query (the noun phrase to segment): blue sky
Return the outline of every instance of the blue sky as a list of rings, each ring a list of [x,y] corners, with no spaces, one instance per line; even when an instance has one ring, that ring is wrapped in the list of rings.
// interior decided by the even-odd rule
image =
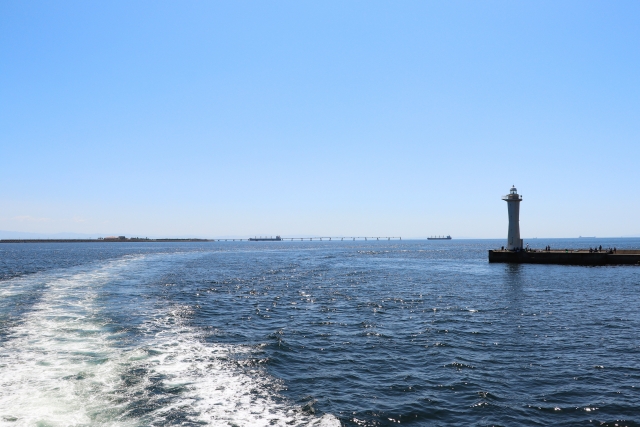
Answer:
[[[42,233],[124,234],[145,236],[358,235],[393,235],[407,238],[441,234],[478,238],[506,236],[507,208],[500,198],[514,183],[523,195],[521,221],[522,237],[640,236],[640,162],[640,1],[430,1],[217,2],[203,1],[51,2],[5,1],[0,3],[0,230]]]

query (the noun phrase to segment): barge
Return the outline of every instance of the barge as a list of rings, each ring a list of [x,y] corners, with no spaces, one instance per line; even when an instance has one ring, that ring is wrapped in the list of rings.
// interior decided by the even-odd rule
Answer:
[[[274,237],[276,238],[270,237],[258,237],[250,238],[247,240],[252,241],[282,241],[282,238],[279,236]]]

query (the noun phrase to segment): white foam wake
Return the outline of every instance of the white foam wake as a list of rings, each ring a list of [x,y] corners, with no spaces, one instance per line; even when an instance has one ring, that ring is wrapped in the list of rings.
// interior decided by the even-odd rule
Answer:
[[[42,296],[22,322],[13,328],[8,338],[0,348],[0,424],[17,425],[60,426],[85,425],[124,425],[120,420],[116,420],[104,409],[106,402],[117,413],[118,403],[104,401],[119,381],[117,365],[119,358],[113,356],[109,332],[101,325],[95,301],[97,289],[131,264],[140,261],[133,258],[108,263],[100,268],[89,270],[75,269],[73,274],[54,273],[46,283]],[[31,282],[22,278],[17,285],[28,288]],[[33,283],[43,280],[40,274]]]
[[[181,262],[174,254],[125,258],[84,270],[76,269],[70,274],[54,273],[45,281],[42,297],[12,330],[8,339],[0,345],[0,426],[116,426],[159,425],[314,426],[340,426],[339,420],[329,415],[318,417],[307,414],[278,394],[279,382],[258,367],[247,367],[237,362],[237,355],[254,351],[248,347],[207,343],[198,331],[183,322],[186,308],[178,307],[158,309],[154,302],[139,298],[135,300],[138,315],[146,316],[147,331],[132,345],[124,346],[119,336],[106,326],[99,297],[100,290],[106,285],[130,292],[155,272],[160,275],[172,261]]]
[[[149,356],[145,363],[150,378],[162,378],[162,386],[166,389],[181,389],[180,396],[168,405],[160,407],[150,415],[152,424],[159,420],[175,417],[175,413],[181,413],[187,422],[209,425],[254,426],[340,426],[340,422],[330,414],[318,417],[304,413],[300,408],[288,402],[279,395],[280,383],[253,363],[238,362],[238,355],[242,353],[248,358],[254,350],[248,347],[205,343],[196,331],[188,327],[174,324],[171,328],[160,332],[155,335],[147,348]]]

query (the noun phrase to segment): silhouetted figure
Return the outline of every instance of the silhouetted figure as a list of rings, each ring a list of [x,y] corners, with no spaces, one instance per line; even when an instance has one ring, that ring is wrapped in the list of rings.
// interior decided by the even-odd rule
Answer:
[[[599,251],[602,251],[602,245],[599,246]]]

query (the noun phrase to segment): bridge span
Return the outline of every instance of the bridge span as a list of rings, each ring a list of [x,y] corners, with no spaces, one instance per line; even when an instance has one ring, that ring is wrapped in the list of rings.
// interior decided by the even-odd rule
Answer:
[[[377,240],[375,241],[384,240],[402,240],[402,238],[398,236],[337,236],[339,237],[332,236],[327,237],[282,237],[278,240],[274,239],[262,240],[260,241],[345,241],[343,240],[352,241],[360,240],[362,241]],[[249,237],[245,239],[241,238],[234,239],[230,237],[225,239],[211,239],[211,241],[223,242],[234,241],[250,241]]]

